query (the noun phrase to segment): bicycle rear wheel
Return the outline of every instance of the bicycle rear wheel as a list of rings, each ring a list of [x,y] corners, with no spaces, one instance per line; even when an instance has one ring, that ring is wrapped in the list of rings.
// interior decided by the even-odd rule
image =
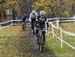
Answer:
[[[26,30],[26,23],[25,23],[23,24],[22,25],[22,30]]]

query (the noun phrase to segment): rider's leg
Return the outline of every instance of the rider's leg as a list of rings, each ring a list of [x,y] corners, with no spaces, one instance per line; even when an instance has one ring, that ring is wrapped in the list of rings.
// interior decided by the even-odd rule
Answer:
[[[43,45],[45,45],[45,31],[42,32],[43,36]]]
[[[33,20],[31,20],[31,27],[33,33]]]
[[[24,22],[22,22],[22,30],[24,30]]]
[[[25,31],[26,29],[26,23],[25,21],[24,25]]]
[[[36,44],[40,44],[39,43],[38,31],[40,30],[36,29],[36,36],[37,40],[36,38]]]
[[[38,34],[38,29],[36,29],[36,37]]]
[[[33,34],[35,34],[35,29],[34,31],[35,25],[35,21],[33,19]]]

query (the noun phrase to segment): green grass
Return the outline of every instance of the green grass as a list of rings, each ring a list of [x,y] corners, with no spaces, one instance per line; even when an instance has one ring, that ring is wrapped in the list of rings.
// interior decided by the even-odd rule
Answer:
[[[0,29],[0,57],[18,57],[19,56],[18,53],[17,46],[16,45],[20,44],[18,43],[19,39],[21,36],[21,30],[20,26],[10,26],[10,27],[2,29],[1,31]],[[14,29],[13,30],[13,28],[14,28]]]
[[[61,48],[61,43],[60,45],[61,42],[56,38],[57,37],[53,38],[51,33],[48,37],[47,35],[46,42],[46,43],[48,50],[51,50],[49,51],[53,50],[55,55],[57,56],[55,57],[75,57],[75,50],[74,50],[65,44],[63,44],[63,48]],[[65,24],[61,24],[63,25],[63,29],[66,31],[75,33],[75,23],[63,23]],[[63,39],[72,45],[75,46],[75,37],[71,36],[70,36],[63,34]],[[59,37],[59,30],[55,30],[56,33]],[[51,31],[51,28],[48,30]]]
[[[71,23],[62,23],[63,29],[66,31],[75,33],[75,28],[74,30],[75,26],[75,22]]]
[[[75,23],[65,23],[67,24],[63,23],[62,26],[63,24],[63,28],[64,30],[75,34]],[[64,34],[63,35],[64,40],[65,40],[74,46],[75,46],[75,36],[71,36]]]

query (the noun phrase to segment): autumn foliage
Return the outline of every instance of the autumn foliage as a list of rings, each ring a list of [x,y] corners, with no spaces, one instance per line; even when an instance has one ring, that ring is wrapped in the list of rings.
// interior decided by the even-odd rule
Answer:
[[[34,5],[36,10],[39,11],[40,7],[44,7],[45,10],[47,14],[52,15],[54,16],[52,17],[69,17],[75,14],[75,1],[73,0],[35,0],[37,1],[33,3],[35,4],[32,5]]]

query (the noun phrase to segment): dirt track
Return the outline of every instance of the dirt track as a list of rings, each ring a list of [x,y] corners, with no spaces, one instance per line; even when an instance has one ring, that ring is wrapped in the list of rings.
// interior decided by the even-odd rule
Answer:
[[[37,47],[39,46],[35,46],[35,41],[33,37],[29,26],[28,29],[24,32],[23,33],[24,35],[22,37],[20,41],[20,46],[19,51],[21,55],[21,57],[55,57],[55,56],[51,50],[50,54],[49,52],[46,48],[43,53],[40,53]],[[25,33],[26,34],[24,34],[24,33]]]

